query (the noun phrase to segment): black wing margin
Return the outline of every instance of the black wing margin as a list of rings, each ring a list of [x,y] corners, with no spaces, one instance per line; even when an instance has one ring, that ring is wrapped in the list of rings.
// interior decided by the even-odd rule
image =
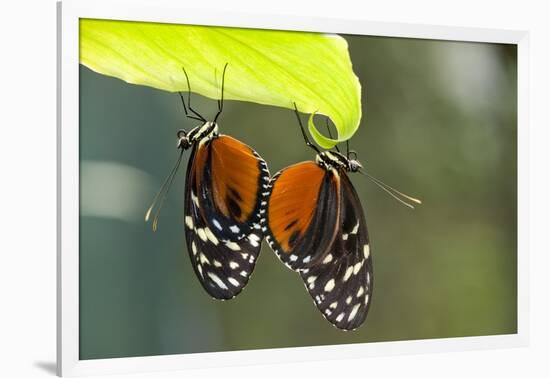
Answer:
[[[371,303],[373,286],[372,260],[368,234],[364,213],[358,196],[345,171],[340,171],[341,185],[340,227],[333,243],[321,262],[308,269],[302,270],[300,274],[306,287],[313,299],[315,304],[326,319],[339,329],[348,330],[353,330],[359,327],[365,320]]]

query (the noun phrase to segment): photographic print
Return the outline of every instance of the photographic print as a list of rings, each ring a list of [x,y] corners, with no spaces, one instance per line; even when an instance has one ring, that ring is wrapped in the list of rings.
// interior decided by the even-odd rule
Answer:
[[[79,360],[198,353],[516,334],[518,330],[518,53],[516,44],[488,43],[110,20],[81,18],[79,42]]]

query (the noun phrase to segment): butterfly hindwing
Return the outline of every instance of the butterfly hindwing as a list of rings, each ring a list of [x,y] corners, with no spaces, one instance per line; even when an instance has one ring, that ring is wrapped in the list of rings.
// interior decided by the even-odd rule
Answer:
[[[259,254],[263,235],[259,223],[261,218],[252,216],[253,221],[257,219],[257,224],[250,221],[249,232],[238,240],[223,239],[216,226],[211,224],[214,219],[221,222],[223,218],[217,207],[209,203],[210,196],[205,195],[204,186],[211,184],[204,179],[209,175],[205,172],[209,166],[211,157],[210,145],[205,143],[194,146],[190,158],[186,175],[185,196],[185,233],[188,252],[195,272],[205,290],[213,297],[217,299],[230,299],[237,295],[247,283],[254,269],[257,258]]]
[[[186,225],[186,237],[189,254],[195,272],[205,290],[213,297],[217,299],[230,299],[236,296],[246,285],[254,269],[260,249],[261,233],[257,232],[251,234],[237,242],[229,241],[224,242],[216,238],[210,231],[206,224],[195,223],[193,229]],[[199,216],[197,219],[203,220]]]
[[[269,196],[266,222],[267,226],[266,240],[277,255],[288,267],[294,270],[305,269],[314,265],[321,260],[336,236],[338,221],[340,215],[339,206],[340,184],[338,175],[319,167],[315,162],[302,162],[286,168],[274,176],[271,182],[271,192]]]
[[[338,328],[346,330],[352,330],[357,328],[365,321],[371,301],[373,285],[372,262],[370,251],[369,239],[364,215],[359,198],[357,194],[345,172],[340,171],[341,183],[341,199],[339,228],[335,239],[328,252],[320,263],[300,273],[306,287],[323,316]]]

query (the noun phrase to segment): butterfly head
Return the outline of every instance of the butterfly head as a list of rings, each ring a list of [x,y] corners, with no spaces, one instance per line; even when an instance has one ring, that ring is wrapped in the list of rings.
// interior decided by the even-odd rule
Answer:
[[[353,151],[353,159],[349,153],[349,157],[335,151],[324,151],[317,154],[316,159],[317,164],[326,169],[343,169],[352,172],[356,172],[363,168],[362,164],[357,160],[356,155]]]
[[[357,160],[353,159],[350,159],[349,162],[349,170],[352,172],[356,172],[363,168],[362,164]]]
[[[187,132],[184,130],[179,130],[177,133],[177,137],[178,141],[177,144],[177,148],[180,149],[180,148],[184,150],[188,149],[191,145]]]
[[[187,132],[183,130],[178,131],[177,136],[178,140],[177,147],[185,150],[189,148],[193,145],[198,142],[205,142],[214,138],[219,135],[218,128],[218,124],[215,122],[205,122],[205,123],[192,129],[191,131]]]
[[[353,172],[357,172],[361,170],[363,166],[359,161],[357,158],[357,154],[354,150],[350,150],[347,155],[347,157],[349,164],[349,171]]]

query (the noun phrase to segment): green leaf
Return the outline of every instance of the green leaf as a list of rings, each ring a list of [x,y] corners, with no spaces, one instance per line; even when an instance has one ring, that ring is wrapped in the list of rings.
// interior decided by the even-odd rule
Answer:
[[[220,98],[221,72],[224,66],[228,62],[224,93],[224,99],[246,101],[294,109],[293,101],[301,112],[326,115],[333,121],[338,133],[338,140],[331,140],[318,131],[310,116],[309,129],[316,142],[324,148],[331,148],[336,142],[348,140],[358,128],[361,117],[361,89],[359,81],[353,71],[346,41],[341,36],[315,33],[232,28],[103,20],[81,19],[80,24],[80,63],[99,73],[119,78],[129,83],[145,85],[170,92],[188,91],[182,67],[189,73],[192,91],[213,99]]]

